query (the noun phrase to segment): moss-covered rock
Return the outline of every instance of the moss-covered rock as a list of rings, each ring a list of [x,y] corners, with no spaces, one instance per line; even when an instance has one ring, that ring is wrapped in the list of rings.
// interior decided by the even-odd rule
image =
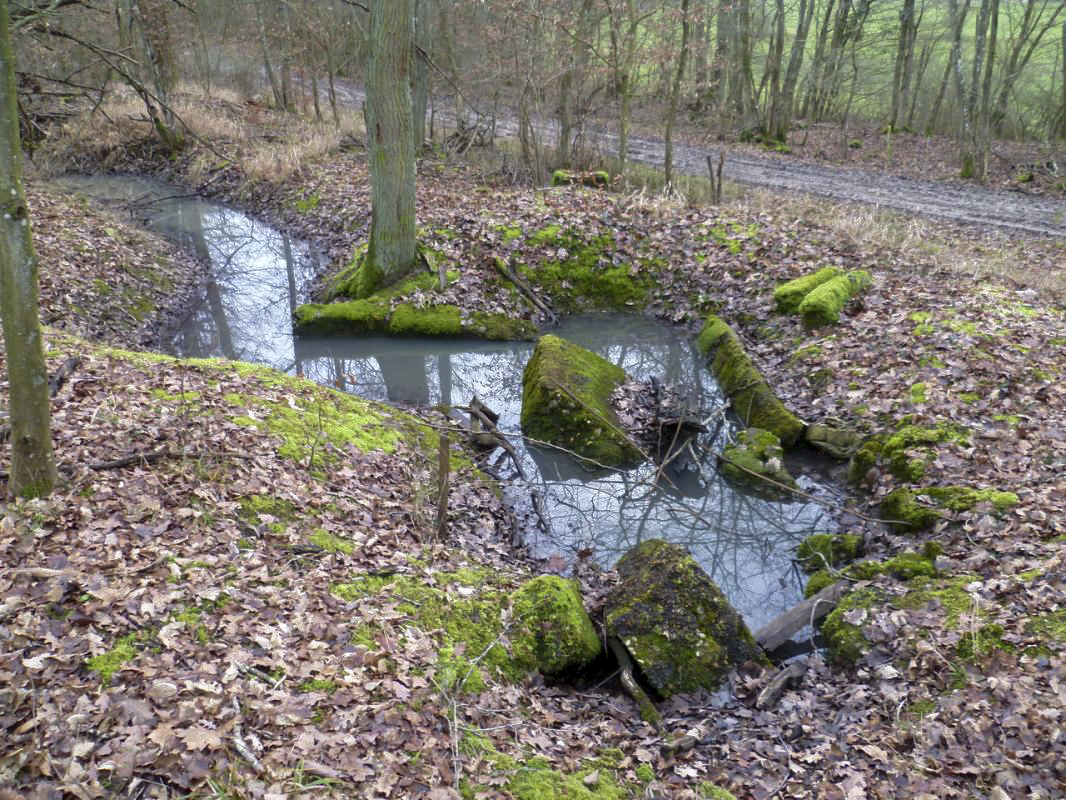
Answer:
[[[499,313],[479,312],[473,312],[462,323],[463,333],[469,335],[490,340],[513,341],[531,340],[536,338],[538,333],[536,325],[530,320]]]
[[[863,537],[856,534],[834,534],[822,533],[809,536],[797,547],[797,557],[804,571],[811,572],[827,567],[836,567],[854,560],[863,554]]]
[[[771,432],[752,427],[740,432],[735,441],[725,447],[722,454],[723,474],[734,482],[750,486],[763,494],[778,495],[784,491],[781,486],[795,488],[796,483],[785,467],[783,461],[784,452],[778,437]],[[770,479],[773,483],[760,479],[760,476]]]
[[[448,304],[422,308],[404,302],[395,308],[389,321],[388,332],[393,335],[436,336],[455,337],[460,335],[462,329],[460,311],[458,306]]]
[[[573,185],[596,186],[606,186],[610,181],[610,176],[606,171],[600,170],[581,173],[560,169],[553,171],[551,185],[556,187],[561,186]]]
[[[866,615],[871,610],[885,602],[884,593],[872,585],[847,593],[826,617],[822,625],[822,633],[826,640],[829,658],[836,663],[854,663],[870,649],[871,644],[862,631]]]
[[[987,504],[992,512],[1003,513],[1019,502],[1018,496],[1011,492],[954,486],[913,489],[902,487],[893,491],[882,500],[880,507],[880,518],[894,523],[901,529],[907,531],[920,531],[929,529],[947,512],[960,513],[972,510],[980,504]]]
[[[557,336],[547,335],[540,338],[524,371],[521,425],[523,432],[529,437],[565,448],[599,465],[618,466],[639,461],[643,456],[625,434],[608,402],[610,394],[625,381],[625,371],[596,354]]]
[[[797,311],[801,303],[812,290],[825,283],[844,274],[838,267],[825,267],[814,273],[797,278],[780,285],[775,289],[773,297],[776,309],[783,313],[791,313]]]
[[[700,689],[716,690],[732,668],[745,661],[762,659],[754,639],[740,616],[729,604],[722,592],[684,548],[654,538],[632,548],[618,562],[619,583],[606,598],[605,615],[608,635],[615,636],[625,644],[649,685],[662,696]]]
[[[325,336],[338,335],[361,336],[384,332],[387,328],[391,309],[388,304],[366,299],[352,301],[323,304],[303,304],[297,307],[294,316],[294,331],[301,335],[320,335]]]
[[[928,463],[934,460],[937,446],[954,443],[964,447],[969,445],[969,433],[965,428],[949,423],[932,426],[923,426],[912,423],[910,417],[904,419],[894,431],[875,435],[864,442],[852,458],[848,471],[848,479],[853,483],[861,482],[872,466],[879,466],[901,481],[916,482],[924,477]]]
[[[836,277],[817,286],[804,297],[799,306],[798,310],[803,319],[805,327],[812,328],[837,323],[841,312],[850,300],[871,285],[871,278],[868,272],[860,270],[851,272],[846,275]]]
[[[811,446],[841,460],[851,459],[858,451],[863,443],[863,436],[856,431],[832,427],[821,424],[812,424],[807,426],[805,433],[805,439]]]
[[[792,447],[803,435],[805,424],[787,409],[752,363],[735,333],[721,318],[711,315],[707,320],[697,340],[697,346],[701,354],[710,360],[710,368],[721,388],[732,401],[734,411],[746,425],[763,429],[777,436],[784,448]]]
[[[584,608],[578,588],[574,581],[551,575],[543,575],[526,582],[513,596],[513,612],[518,625],[511,637],[514,657],[523,663],[534,664],[543,672],[553,674],[576,668],[594,660],[600,653],[601,648],[599,636]]]

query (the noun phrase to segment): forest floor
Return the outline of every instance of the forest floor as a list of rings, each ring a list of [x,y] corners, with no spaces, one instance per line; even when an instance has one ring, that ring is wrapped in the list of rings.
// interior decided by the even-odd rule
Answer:
[[[684,207],[669,199],[580,189],[530,190],[493,168],[428,158],[419,168],[419,225],[460,276],[443,297],[468,309],[531,313],[500,301],[490,266],[495,256],[536,265],[560,256],[537,235],[555,224],[587,243],[605,241],[600,267],[615,266],[649,286],[643,310],[692,327],[710,310],[730,320],[779,394],[805,421],[835,421],[872,434],[908,417],[918,424],[954,423],[969,435],[935,447],[920,485],[964,485],[1014,491],[1020,503],[1001,517],[985,506],[943,518],[927,534],[900,534],[848,514],[842,522],[865,536],[874,557],[939,543],[938,577],[920,586],[883,575],[870,584],[890,599],[852,617],[873,646],[853,667],[810,656],[806,677],[771,710],[757,710],[752,700],[771,672],[734,676],[725,695],[682,695],[662,703],[666,734],[643,722],[615,683],[574,686],[455,678],[449,617],[426,613],[427,596],[454,606],[500,593],[543,566],[510,552],[511,513],[475,472],[461,465],[450,495],[448,540],[430,540],[427,504],[437,423],[262,369],[225,362],[184,361],[108,349],[113,330],[87,328],[63,291],[45,291],[51,368],[76,355],[83,360],[52,406],[63,480],[52,499],[7,504],[0,525],[0,785],[0,797],[284,797],[289,796],[446,797],[565,797],[714,796],[711,781],[741,797],[1059,797],[1065,788],[1063,714],[1066,703],[1066,564],[1066,344],[1063,307],[1051,281],[1032,280],[1054,263],[1023,241],[1015,281],[948,269],[936,249],[900,249],[869,238],[843,239],[828,227],[783,211]],[[173,161],[133,136],[82,161],[161,175],[253,210],[342,260],[365,233],[370,211],[367,159],[357,147],[320,152],[281,179],[247,182],[240,165],[287,143],[287,121],[219,107],[243,133],[190,151]],[[135,231],[38,188],[32,203],[37,216],[67,202],[41,237],[43,285],[122,285],[111,263],[86,257],[83,249],[134,241]],[[795,319],[771,314],[773,286],[824,264],[871,270],[875,286],[837,327],[810,334]],[[114,258],[136,268],[158,253],[167,281],[198,275],[170,246],[144,238]],[[853,510],[871,514],[897,480],[887,473],[872,475]],[[982,237],[963,228],[938,246],[986,251]],[[79,307],[105,310],[120,296],[99,286]],[[593,614],[606,575],[580,574]],[[372,579],[381,591],[354,596],[339,587]],[[682,753],[662,746],[686,732],[698,743]]]

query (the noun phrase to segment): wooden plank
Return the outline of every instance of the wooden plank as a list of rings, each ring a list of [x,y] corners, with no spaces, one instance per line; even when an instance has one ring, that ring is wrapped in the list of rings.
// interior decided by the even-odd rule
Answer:
[[[757,709],[763,710],[774,706],[786,690],[798,684],[806,672],[806,662],[796,661],[782,668],[760,692],[757,697],[756,704]]]
[[[828,614],[834,607],[848,586],[848,581],[840,581],[823,589],[815,595],[798,604],[759,630],[754,635],[757,643],[766,651],[772,651],[788,640],[791,635]]]

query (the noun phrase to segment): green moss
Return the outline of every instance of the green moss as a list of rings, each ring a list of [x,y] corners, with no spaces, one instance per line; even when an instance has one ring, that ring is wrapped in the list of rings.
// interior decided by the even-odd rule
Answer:
[[[366,335],[385,332],[390,313],[388,304],[370,299],[362,299],[353,301],[322,304],[304,304],[297,307],[294,316],[294,331],[304,335]]]
[[[913,312],[908,315],[908,319],[916,324],[912,332],[916,336],[926,336],[930,335],[935,331],[935,327],[930,321],[932,315],[928,312]]]
[[[865,587],[845,594],[834,610],[827,615],[822,626],[822,633],[827,642],[827,649],[830,659],[838,663],[853,663],[868,651],[870,643],[862,633],[861,626],[847,622],[849,613],[864,610],[868,611],[883,602],[883,594],[874,587]]]
[[[835,567],[854,560],[861,555],[863,547],[863,538],[856,534],[823,534],[810,535],[797,547],[797,557],[803,569],[808,572],[827,567]]]
[[[512,226],[502,225],[495,226],[495,230],[501,233],[503,243],[507,243],[522,238],[523,234],[522,226],[516,225]]]
[[[924,404],[928,402],[927,392],[928,388],[926,382],[917,382],[910,387],[909,392],[909,398],[912,404]]]
[[[737,798],[731,793],[710,782],[702,782],[700,785],[700,795],[708,800],[737,800]]]
[[[316,209],[320,202],[320,197],[316,194],[310,194],[308,195],[302,194],[293,200],[293,208],[299,213],[306,214]]]
[[[353,602],[380,595],[396,603],[396,610],[409,616],[413,625],[438,638],[437,680],[445,687],[459,687],[466,692],[478,692],[485,687],[482,667],[491,675],[514,683],[536,669],[549,673],[561,671],[597,657],[600,649],[598,636],[582,606],[576,587],[565,579],[546,576],[531,581],[512,594],[504,579],[491,569],[471,569],[428,575],[429,580],[407,576],[360,576],[345,584],[333,585],[331,592]],[[504,638],[502,618],[509,608],[513,622]]]
[[[637,779],[643,783],[649,783],[656,779],[655,773],[652,767],[647,764],[639,764],[636,768],[635,772]]]
[[[791,313],[797,311],[804,298],[814,289],[830,280],[842,276],[843,272],[835,267],[825,267],[816,272],[800,277],[778,286],[775,290],[773,295],[776,309],[783,313]]]
[[[919,504],[916,500],[915,490],[901,487],[888,494],[881,502],[879,516],[884,520],[893,524],[897,529],[914,532],[928,529],[932,527],[940,516],[935,509]]]
[[[426,308],[418,308],[409,304],[400,304],[393,312],[388,328],[389,333],[395,335],[440,336],[458,336],[461,331],[461,318],[458,306],[452,305],[431,306]]]
[[[571,181],[569,172],[562,169],[554,171],[551,178],[551,185],[556,187],[569,185]]]
[[[795,487],[796,483],[783,464],[783,450],[777,435],[755,427],[742,431],[735,440],[723,449],[723,474],[735,482],[750,486],[761,492],[771,495],[779,495],[783,490],[755,476],[761,476],[788,487]]]
[[[462,328],[464,333],[491,340],[510,341],[523,341],[532,340],[537,337],[538,331],[532,321],[502,313],[473,312],[463,324]]]
[[[618,420],[608,403],[609,396],[625,379],[625,371],[594,353],[554,335],[540,337],[523,374],[522,431],[532,438],[558,445],[598,464],[609,466],[617,466],[641,460],[641,454],[621,431]]]
[[[491,787],[463,785],[460,795],[466,800],[471,800],[476,796],[504,796],[517,800],[621,800],[634,796],[630,788],[619,782],[614,766],[608,759],[589,759],[574,773],[565,773],[554,769],[546,758],[532,757],[521,761],[497,751],[487,738],[468,735],[461,744],[461,752],[466,756],[487,762],[494,776]],[[598,779],[590,785],[585,785],[585,779],[593,773],[597,773]]]
[[[105,653],[89,658],[85,663],[86,667],[99,675],[104,686],[108,686],[114,674],[126,664],[134,660],[138,654],[135,646],[137,639],[137,634],[130,634],[115,641],[113,647]]]
[[[838,579],[831,574],[828,569],[819,569],[810,575],[804,590],[804,598],[810,598],[825,588],[835,583]]]
[[[848,479],[854,483],[861,482],[871,467],[881,464],[888,472],[901,481],[915,482],[924,477],[927,463],[935,458],[934,446],[953,442],[964,447],[969,445],[969,434],[964,428],[948,423],[932,427],[926,427],[910,424],[908,416],[893,433],[876,435],[865,442],[853,458],[848,470]]]
[[[906,706],[906,713],[918,718],[925,717],[937,709],[937,701],[933,699],[925,699],[912,702]]]
[[[860,270],[851,272],[846,275],[836,277],[814,288],[800,303],[798,310],[806,327],[810,328],[837,323],[841,312],[852,298],[870,286],[871,278],[868,272]]]
[[[354,546],[351,541],[331,533],[323,529],[314,532],[309,538],[310,543],[328,552],[341,553],[349,555],[354,552]]]
[[[241,517],[250,525],[257,525],[262,522],[261,518],[264,514],[282,522],[291,522],[297,518],[297,510],[295,505],[289,500],[268,495],[257,494],[242,497],[237,500]]]
[[[1003,513],[1018,504],[1019,498],[1016,493],[989,489],[975,489],[966,487],[953,486],[949,487],[931,487],[922,489],[921,493],[930,496],[941,507],[956,513],[970,511],[980,504],[988,504],[996,513]]]
[[[546,245],[561,246],[566,242],[561,242],[562,228],[559,224],[549,224],[531,234],[528,238],[528,243],[533,245],[540,246]]]
[[[803,434],[805,426],[797,417],[787,410],[752,363],[735,333],[722,319],[712,315],[707,320],[697,340],[697,347],[703,356],[710,359],[711,370],[722,389],[732,402],[734,411],[747,426],[760,428],[776,435],[784,447],[792,447]]]
[[[957,396],[962,402],[968,405],[972,405],[980,400],[980,395],[972,392],[960,392]]]
[[[1030,635],[1052,643],[1059,644],[1066,643],[1066,609],[1062,609],[1045,614],[1036,616],[1028,621],[1025,627],[1026,633]]]
[[[297,686],[300,692],[318,692],[332,695],[339,687],[334,681],[326,679],[308,679]]]
[[[543,575],[528,581],[513,595],[513,612],[519,626],[512,635],[513,655],[519,662],[535,666],[545,673],[558,673],[591,661],[599,655],[601,649],[599,635],[584,609],[579,591],[575,582],[557,576]]]

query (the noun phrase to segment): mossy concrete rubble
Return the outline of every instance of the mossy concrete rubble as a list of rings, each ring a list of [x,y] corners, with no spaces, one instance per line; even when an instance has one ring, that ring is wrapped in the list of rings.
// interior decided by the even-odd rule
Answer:
[[[564,448],[599,465],[620,466],[640,461],[644,457],[622,430],[618,420],[608,401],[612,392],[626,380],[625,371],[598,355],[555,335],[546,335],[539,339],[523,374],[521,426],[526,436]]]
[[[805,431],[805,440],[812,446],[840,460],[850,460],[859,449],[863,441],[862,435],[855,431],[841,428],[832,427],[822,424],[809,424]]]
[[[825,568],[820,569],[810,577],[804,595],[809,598],[828,585],[842,579],[853,581],[868,581],[882,575],[890,575],[895,578],[904,581],[919,577],[937,578],[938,572],[935,565],[935,561],[940,552],[939,546],[934,543],[928,543],[920,553],[909,550],[887,559],[861,561],[853,563],[838,571]]]
[[[784,452],[778,437],[771,432],[752,427],[742,431],[737,435],[736,440],[725,447],[722,454],[722,473],[734,482],[752,487],[757,491],[765,494],[778,495],[785,491],[782,487],[796,488],[796,483],[783,464]]]
[[[932,426],[924,426],[912,423],[912,417],[902,419],[893,431],[876,434],[865,441],[854,454],[849,465],[847,476],[850,482],[858,483],[864,479],[870,469],[876,466],[888,472],[900,481],[916,482],[924,477],[928,463],[935,459],[935,448],[953,443],[966,448],[969,444],[969,431],[950,422]]]
[[[776,435],[785,449],[794,446],[804,433],[805,424],[787,409],[752,363],[732,328],[719,317],[713,315],[708,317],[697,340],[697,346],[701,354],[710,361],[710,368],[723,391],[731,401],[733,410],[747,426],[763,429]]]
[[[955,486],[915,488],[901,487],[886,495],[879,506],[881,519],[892,522],[898,530],[916,532],[932,528],[938,519],[945,517],[947,513],[960,513],[970,511],[982,504],[986,504],[991,512],[1004,513],[1019,502],[1018,496],[1011,492]]]
[[[868,272],[859,270],[832,279],[819,285],[803,298],[798,308],[805,327],[811,328],[838,323],[840,314],[851,299],[869,287],[872,281]]]
[[[722,592],[684,548],[653,538],[628,551],[618,562],[619,583],[607,596],[605,606],[607,634],[622,640],[647,683],[661,696],[702,689],[716,691],[731,669],[747,660],[762,660],[757,645],[740,615],[729,604]]]
[[[523,663],[535,664],[541,672],[552,674],[578,668],[592,661],[599,655],[601,648],[600,637],[584,608],[578,587],[575,581],[552,575],[541,575],[527,582],[513,595],[513,610],[517,625],[517,635],[512,635],[514,656]]]
[[[792,313],[797,311],[801,303],[812,290],[825,283],[844,274],[838,267],[825,267],[812,274],[805,275],[780,285],[775,290],[773,295],[776,310],[783,313]]]

